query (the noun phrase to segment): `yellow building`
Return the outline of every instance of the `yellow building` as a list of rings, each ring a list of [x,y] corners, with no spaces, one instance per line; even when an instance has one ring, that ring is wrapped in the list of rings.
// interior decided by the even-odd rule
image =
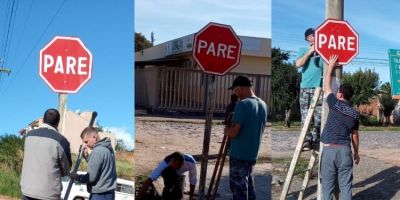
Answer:
[[[204,74],[200,69],[192,56],[193,37],[194,33],[180,38],[169,41],[135,53],[135,104],[150,110],[157,110],[199,112],[204,111],[205,103],[205,94]],[[232,92],[227,89],[232,83],[235,77],[239,75],[246,75],[253,81],[255,94],[261,98],[270,106],[271,102],[271,40],[266,38],[239,36],[242,43],[242,47],[240,60],[240,64],[225,76],[217,76],[216,81],[216,95],[215,104],[216,112],[224,112],[225,107],[230,101],[230,96]]]

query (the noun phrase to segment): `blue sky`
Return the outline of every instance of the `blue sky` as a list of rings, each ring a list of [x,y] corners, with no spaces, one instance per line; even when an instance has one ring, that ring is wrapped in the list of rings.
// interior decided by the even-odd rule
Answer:
[[[344,67],[344,71],[352,72],[360,68],[372,68],[380,75],[381,82],[386,82],[390,81],[388,59],[388,49],[392,48],[395,49],[400,49],[400,41],[399,36],[400,28],[398,20],[398,9],[400,2],[395,0],[373,1],[352,0],[350,1],[344,1],[344,19],[348,21],[359,34],[360,47],[358,57],[350,64]],[[319,26],[325,20],[325,1],[308,1],[286,0],[276,0],[272,2],[272,46],[280,48],[284,50],[296,51],[305,45],[304,36],[304,32],[307,28]]]
[[[149,40],[152,30],[155,36],[155,44],[162,43],[180,37],[197,32],[203,27],[210,22],[214,22],[231,25],[237,34],[242,35],[258,37],[270,38],[271,34],[271,0],[254,0],[250,1],[236,0],[198,0],[194,1],[180,0],[169,1],[157,0],[135,0],[135,31],[144,34]]]
[[[123,138],[132,144],[134,129],[134,98],[133,65],[134,41],[133,0],[125,0],[112,1],[104,0],[43,0],[39,1],[29,0],[16,0],[16,10],[12,21],[7,48],[8,53],[4,54],[0,50],[1,67],[11,68],[12,72],[9,76],[4,74],[0,75],[0,135],[6,133],[15,133],[35,119],[42,116],[46,109],[52,107],[58,108],[58,94],[53,92],[38,75],[38,65],[39,51],[56,35],[79,37],[93,54],[93,70],[92,79],[76,94],[68,94],[67,109],[74,110],[96,110],[98,114],[98,122],[103,126],[116,131],[118,137]],[[5,37],[8,31],[10,14],[8,5],[14,0],[1,0],[0,5],[0,43],[3,48],[5,44]]]

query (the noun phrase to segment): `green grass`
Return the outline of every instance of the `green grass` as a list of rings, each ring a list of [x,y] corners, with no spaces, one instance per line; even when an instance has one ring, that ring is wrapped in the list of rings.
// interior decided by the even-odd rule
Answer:
[[[5,135],[0,137],[0,194],[2,195],[9,196],[17,198],[21,198],[22,196],[19,183],[20,181],[20,173],[22,169],[23,152],[24,140],[15,135]]]
[[[20,179],[19,174],[16,173],[12,170],[1,170],[0,173],[0,194],[3,195],[12,197],[17,198],[21,198],[22,196],[19,183],[20,183]]]
[[[117,154],[116,157],[116,168],[118,178],[128,179],[129,180],[133,180],[134,176],[134,165],[132,162],[119,158]],[[78,169],[80,171],[87,171],[87,169],[88,163],[83,159],[82,159]],[[76,154],[72,154],[73,165],[71,166],[74,166],[77,158],[77,155]]]
[[[117,176],[120,178],[128,179],[132,180],[134,177],[134,166],[131,162],[124,160],[120,160],[117,158],[116,166],[117,168]]]

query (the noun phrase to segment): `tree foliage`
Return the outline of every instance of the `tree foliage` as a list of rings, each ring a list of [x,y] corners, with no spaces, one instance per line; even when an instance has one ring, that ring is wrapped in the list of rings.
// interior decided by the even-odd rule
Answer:
[[[120,151],[128,151],[127,148],[125,141],[122,139],[117,138],[116,141],[116,143],[115,150],[119,152]]]
[[[140,33],[136,33],[135,31],[135,52],[140,51],[147,48],[151,47],[154,45],[150,42],[152,41],[147,40],[145,36]]]
[[[379,99],[383,112],[383,116],[384,115],[386,119],[385,121],[388,123],[390,121],[388,120],[397,103],[397,101],[392,99],[391,92],[391,86],[389,82],[387,82],[383,84],[380,86],[379,94],[380,92]]]
[[[369,104],[369,102],[370,98],[375,97],[378,93],[377,88],[379,84],[379,76],[374,70],[368,69],[365,70],[359,69],[353,73],[344,73],[342,77],[342,83],[346,83],[351,85],[353,87],[354,91],[354,95],[352,99],[353,104],[357,106],[357,108],[362,104]]]
[[[289,57],[289,53],[285,52],[278,48],[272,48],[272,90],[273,104],[272,109],[275,114],[287,112],[289,110],[298,102],[300,86],[300,81],[301,77],[300,74],[295,67],[293,63],[288,63]]]

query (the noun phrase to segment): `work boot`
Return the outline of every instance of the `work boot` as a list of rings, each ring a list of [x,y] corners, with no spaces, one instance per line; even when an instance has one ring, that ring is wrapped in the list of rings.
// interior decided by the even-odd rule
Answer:
[[[311,141],[305,141],[303,145],[303,149],[301,150],[306,151],[307,151],[311,150],[312,146],[312,145]]]

